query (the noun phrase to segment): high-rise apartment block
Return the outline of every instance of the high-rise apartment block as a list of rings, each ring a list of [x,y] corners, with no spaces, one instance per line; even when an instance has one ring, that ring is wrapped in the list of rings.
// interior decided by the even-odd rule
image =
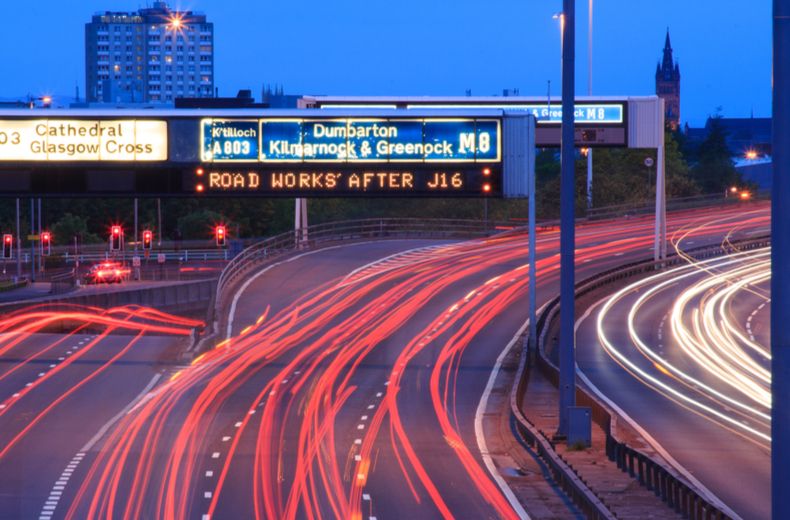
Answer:
[[[134,12],[107,12],[94,15],[85,28],[86,84],[86,97],[88,102],[161,103],[173,103],[176,97],[212,97],[214,92],[214,59],[213,24],[207,21],[205,14],[173,10],[164,2],[156,1],[151,8],[144,8]]]

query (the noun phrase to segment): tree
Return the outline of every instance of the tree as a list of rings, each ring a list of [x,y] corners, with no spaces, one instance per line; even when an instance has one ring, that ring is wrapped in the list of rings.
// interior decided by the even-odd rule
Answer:
[[[698,161],[692,170],[692,176],[701,189],[703,193],[712,193],[723,192],[731,186],[741,183],[740,175],[735,168],[731,157],[731,153],[726,144],[726,132],[721,123],[721,116],[717,114],[708,120],[709,130],[708,135],[698,148]]]
[[[683,134],[669,130],[665,133],[665,151],[666,195],[668,199],[674,198],[691,196],[699,194],[700,190],[699,186],[692,177],[688,164],[682,152],[682,142],[678,141],[677,137]]]
[[[231,236],[235,236],[235,224],[219,213],[208,209],[202,209],[182,216],[178,220],[177,229],[181,234],[181,238],[188,240],[191,239],[210,239],[213,237],[215,226],[223,223]]]
[[[73,243],[74,237],[77,237],[79,243],[97,243],[102,241],[102,238],[96,234],[89,231],[87,218],[66,212],[52,227],[52,235],[53,243],[61,245],[68,245]]]

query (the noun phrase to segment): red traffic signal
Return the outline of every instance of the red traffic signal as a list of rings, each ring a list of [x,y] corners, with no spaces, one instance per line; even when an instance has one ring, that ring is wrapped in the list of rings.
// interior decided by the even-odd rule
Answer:
[[[153,235],[152,231],[148,230],[144,230],[143,233],[142,241],[143,249],[147,250],[152,248],[152,243]]]
[[[51,233],[47,231],[41,232],[41,252],[42,256],[49,256],[51,253]]]
[[[2,250],[3,256],[4,260],[12,257],[13,245],[13,236],[10,234],[4,234],[3,237]]]
[[[215,231],[216,245],[219,247],[224,247],[226,244],[226,230],[225,226],[219,225],[221,226],[216,226]]]
[[[122,242],[123,234],[121,226],[113,225],[111,228],[110,245],[110,249],[114,251],[121,250],[122,246]]]

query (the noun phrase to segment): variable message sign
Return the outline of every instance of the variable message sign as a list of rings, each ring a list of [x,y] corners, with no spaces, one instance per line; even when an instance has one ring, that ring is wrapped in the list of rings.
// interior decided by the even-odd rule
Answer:
[[[31,117],[24,117],[27,112],[0,113],[0,195],[36,195],[205,196],[428,196],[473,197],[503,195],[503,112],[498,110],[434,111],[351,111],[300,110],[282,111],[251,110],[227,111],[168,110],[127,112],[128,118],[121,118],[118,111],[49,111],[44,118],[39,110]]]

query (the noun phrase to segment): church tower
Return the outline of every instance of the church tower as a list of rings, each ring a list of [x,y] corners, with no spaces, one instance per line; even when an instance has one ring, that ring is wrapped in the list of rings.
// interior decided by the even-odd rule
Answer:
[[[663,60],[658,63],[656,73],[656,94],[661,98],[665,100],[665,122],[674,130],[678,129],[680,122],[680,74],[679,65],[673,59],[673,50],[670,43],[670,38],[668,28],[663,53]]]

